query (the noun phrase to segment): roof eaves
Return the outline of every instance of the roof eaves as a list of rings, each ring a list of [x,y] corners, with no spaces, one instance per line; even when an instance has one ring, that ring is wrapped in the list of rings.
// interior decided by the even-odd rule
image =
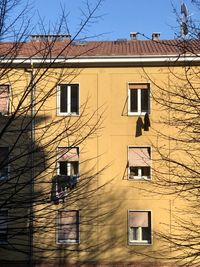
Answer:
[[[21,56],[13,59],[7,59],[3,58],[2,60],[0,57],[0,64],[8,63],[19,64],[17,65],[24,64],[30,64],[31,62],[34,64],[47,64],[51,63],[60,64],[82,64],[82,65],[86,64],[90,65],[94,64],[98,65],[104,64],[105,66],[108,64],[112,64],[113,66],[119,64],[137,64],[138,66],[144,64],[155,64],[160,63],[164,64],[168,62],[169,63],[189,62],[193,62],[200,64],[200,54],[196,55],[192,54],[183,55],[173,54],[159,55],[155,55],[149,54],[151,55],[129,55],[95,56],[81,56],[77,57],[73,56],[53,57],[45,58],[36,56],[32,57]]]

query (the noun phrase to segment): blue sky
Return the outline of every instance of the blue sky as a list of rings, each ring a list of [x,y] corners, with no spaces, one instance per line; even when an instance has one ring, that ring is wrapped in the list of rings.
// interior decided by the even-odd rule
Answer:
[[[152,32],[161,32],[161,39],[173,39],[175,31],[179,30],[175,14],[174,15],[171,1],[177,7],[179,12],[182,0],[104,0],[101,6],[95,15],[100,17],[92,22],[85,30],[80,37],[89,36],[96,36],[91,39],[114,40],[120,38],[129,38],[130,31],[136,31],[151,37]],[[82,17],[80,9],[86,10],[83,0],[35,0],[32,5],[37,11],[43,19],[47,26],[50,22],[55,23],[60,14],[60,6],[63,6],[68,14],[67,20],[70,32],[73,37],[79,27]],[[198,14],[191,5],[189,0],[184,1],[193,17],[196,17]],[[96,0],[90,0],[91,5],[95,4]],[[36,14],[34,17],[35,21],[37,20]]]

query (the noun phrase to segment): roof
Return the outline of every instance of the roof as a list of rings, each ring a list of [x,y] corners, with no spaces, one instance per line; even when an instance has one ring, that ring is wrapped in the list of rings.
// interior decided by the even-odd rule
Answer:
[[[45,57],[119,57],[152,56],[172,55],[187,54],[200,54],[200,40],[192,40],[188,41],[184,40],[135,40],[100,41],[78,42],[67,40],[62,41],[58,40],[56,41],[33,41],[21,43],[4,42],[0,43],[0,56],[3,57],[8,56],[6,55],[17,57],[34,57],[38,58]]]

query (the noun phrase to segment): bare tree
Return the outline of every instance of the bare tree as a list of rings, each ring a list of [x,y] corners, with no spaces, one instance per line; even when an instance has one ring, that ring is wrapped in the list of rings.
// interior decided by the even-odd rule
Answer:
[[[55,217],[57,208],[68,209],[73,209],[81,203],[87,204],[83,200],[91,198],[96,187],[92,186],[98,174],[103,170],[96,169],[96,155],[81,163],[81,176],[79,172],[79,154],[83,151],[86,140],[92,143],[92,138],[97,135],[102,126],[103,107],[91,107],[88,102],[92,96],[86,93],[83,101],[79,101],[79,86],[77,79],[82,69],[68,65],[68,58],[73,59],[84,53],[90,52],[94,47],[85,48],[80,53],[76,41],[89,24],[98,18],[95,15],[102,2],[101,0],[96,2],[92,9],[87,1],[86,10],[82,14],[81,25],[74,37],[70,37],[64,9],[58,25],[51,34],[40,24],[43,31],[41,35],[32,35],[32,40],[27,42],[30,34],[30,21],[25,15],[29,6],[25,4],[15,17],[10,16],[21,2],[17,0],[5,0],[0,2],[0,82],[0,106],[1,111],[0,122],[0,221],[1,227],[0,240],[1,244],[0,253],[1,261],[13,261],[17,258],[29,266],[33,266],[33,260],[45,258],[44,251],[48,251],[49,255],[57,249],[56,244],[50,247],[48,243],[42,244],[40,240],[54,231],[56,222]],[[33,254],[36,250],[38,259]],[[89,160],[91,168],[87,167]],[[64,28],[67,33],[62,34]],[[63,261],[61,255],[59,260]]]
[[[157,237],[165,241],[166,245],[160,250],[160,258],[171,261],[178,266],[200,266],[200,235],[199,220],[200,216],[199,209],[200,202],[199,201],[200,171],[199,167],[200,163],[199,157],[200,145],[199,139],[200,129],[199,119],[200,111],[200,70],[199,65],[194,61],[199,57],[198,53],[200,46],[199,37],[198,33],[199,29],[198,23],[188,19],[187,24],[188,33],[177,34],[176,47],[179,54],[176,61],[169,63],[162,81],[154,75],[152,75],[144,68],[145,74],[151,82],[154,89],[152,93],[152,97],[158,111],[160,111],[159,117],[152,122],[152,131],[156,137],[157,141],[152,143],[154,151],[154,178],[152,181],[153,188],[150,189],[158,194],[167,196],[171,199],[172,203],[170,231],[157,232]],[[198,5],[200,1],[192,1]],[[194,59],[187,59],[188,55]],[[184,59],[180,64],[181,58]],[[155,253],[150,256],[154,257]],[[178,20],[180,23],[180,15]]]

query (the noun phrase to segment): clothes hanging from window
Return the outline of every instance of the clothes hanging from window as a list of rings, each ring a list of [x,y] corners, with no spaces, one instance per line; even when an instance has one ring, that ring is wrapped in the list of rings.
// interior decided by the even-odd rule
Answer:
[[[144,117],[144,131],[149,131],[149,127],[151,126],[150,123],[149,115],[147,112]]]

